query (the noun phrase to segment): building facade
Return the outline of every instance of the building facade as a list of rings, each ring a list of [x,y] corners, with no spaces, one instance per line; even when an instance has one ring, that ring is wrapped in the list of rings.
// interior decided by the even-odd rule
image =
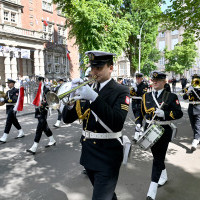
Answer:
[[[65,18],[57,8],[57,6],[53,4],[51,0],[0,0],[0,68],[1,84],[4,85],[7,78],[12,78],[16,80],[19,76],[24,78],[39,75],[45,76],[50,79],[65,78],[73,78],[79,76],[79,58],[78,47],[74,45],[75,39],[67,40],[68,31],[65,27]]]

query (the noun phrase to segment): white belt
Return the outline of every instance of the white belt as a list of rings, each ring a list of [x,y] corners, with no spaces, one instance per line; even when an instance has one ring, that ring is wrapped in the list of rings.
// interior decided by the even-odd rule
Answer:
[[[6,105],[15,105],[17,103],[6,103]]]
[[[91,139],[116,139],[122,136],[121,130],[120,132],[113,133],[115,132],[111,133],[97,133],[89,131],[84,131],[83,129],[82,134],[84,136],[86,137],[84,138]]]
[[[132,96],[130,97],[133,99],[138,99],[142,100],[142,97]]]
[[[150,121],[152,120],[147,120],[146,118],[146,122],[149,123],[160,125],[170,125],[171,123],[171,121],[159,121],[153,120],[153,122]]]
[[[199,104],[200,104],[200,101],[192,101],[194,102],[189,102],[189,104],[194,104],[192,105]]]

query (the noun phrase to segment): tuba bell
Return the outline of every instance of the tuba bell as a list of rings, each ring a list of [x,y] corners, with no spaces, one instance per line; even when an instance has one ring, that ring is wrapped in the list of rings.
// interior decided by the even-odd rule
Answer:
[[[0,91],[0,98],[4,98],[5,101],[6,95],[3,91]],[[5,103],[6,102],[0,102],[0,106],[3,106]]]
[[[199,87],[200,89],[200,78],[194,78],[191,83],[191,84],[193,87],[198,89]]]

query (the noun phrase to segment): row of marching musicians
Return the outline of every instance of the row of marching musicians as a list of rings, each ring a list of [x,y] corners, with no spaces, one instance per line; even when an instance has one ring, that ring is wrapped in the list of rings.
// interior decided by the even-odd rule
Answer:
[[[116,200],[117,198],[115,191],[120,169],[125,151],[123,146],[127,137],[122,136],[121,132],[127,115],[130,102],[130,92],[128,87],[118,84],[110,77],[113,70],[113,57],[116,54],[98,51],[89,51],[85,53],[89,58],[91,70],[90,75],[95,77],[95,82],[89,85],[83,83],[82,79],[76,79],[71,82],[69,91],[61,98],[69,98],[74,100],[68,105],[61,104],[59,111],[62,115],[64,123],[71,123],[78,119],[82,119],[83,123],[83,127],[81,139],[82,149],[80,163],[85,169],[93,187],[93,193],[92,200]],[[154,133],[158,131],[158,136],[155,143],[150,145],[153,156],[153,163],[151,181],[147,195],[147,199],[155,199],[157,191],[158,185],[163,185],[167,180],[167,174],[164,161],[167,149],[173,133],[171,124],[171,120],[180,119],[183,115],[177,95],[166,91],[164,88],[166,81],[166,76],[163,72],[154,71],[151,75],[154,91],[145,94],[146,89],[142,85],[142,101],[138,98],[141,101],[133,102],[133,107],[136,106],[135,112],[136,120],[140,125],[136,125],[136,132],[140,132],[143,118],[146,118],[145,129],[149,130]],[[48,89],[44,85],[44,77],[38,77],[39,84],[38,91],[33,103],[36,107],[35,117],[39,119],[33,146],[26,151],[35,155],[43,130],[49,139],[48,147],[57,144],[47,122],[47,114],[48,106],[46,97],[48,93]],[[12,123],[19,131],[17,138],[22,138],[24,134],[16,118],[16,107],[19,103],[18,91],[14,87],[14,82],[12,79],[8,84],[10,89],[7,93],[6,98],[1,98],[0,101],[6,102],[8,116],[4,133],[0,140],[3,144],[6,142]],[[135,88],[135,95],[139,94],[139,87]],[[135,140],[139,142],[141,137],[136,137]],[[136,105],[138,102],[140,106]]]

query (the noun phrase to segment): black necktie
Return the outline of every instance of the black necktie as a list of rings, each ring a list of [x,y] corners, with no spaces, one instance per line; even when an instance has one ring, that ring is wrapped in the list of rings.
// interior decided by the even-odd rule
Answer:
[[[157,100],[158,96],[158,91],[156,91],[155,93],[155,97]]]
[[[100,83],[98,81],[97,86],[97,88],[96,89],[98,93],[100,88]]]

